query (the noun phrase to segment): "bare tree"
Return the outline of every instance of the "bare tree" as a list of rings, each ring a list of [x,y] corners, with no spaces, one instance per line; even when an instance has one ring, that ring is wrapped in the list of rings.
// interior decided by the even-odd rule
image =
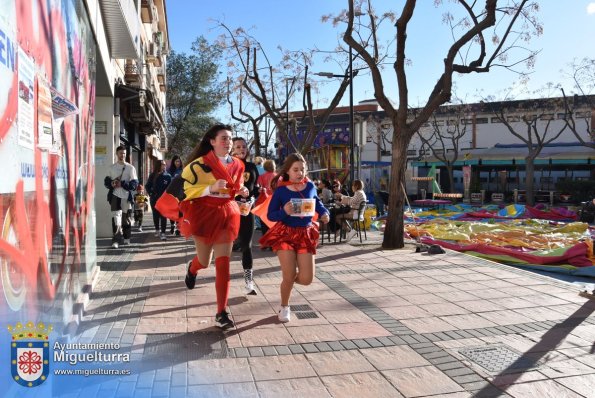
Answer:
[[[534,168],[535,160],[545,146],[559,138],[564,131],[568,128],[568,124],[553,123],[560,112],[564,111],[565,101],[560,98],[529,101],[521,101],[516,105],[508,101],[509,106],[505,106],[501,103],[495,102],[490,102],[486,104],[506,127],[510,133],[524,143],[527,147],[527,153],[525,157],[526,201],[528,205],[534,205]]]
[[[488,73],[493,66],[507,66],[511,68],[519,62],[506,61],[517,55],[515,50],[522,50],[522,41],[541,33],[541,28],[532,15],[538,8],[537,3],[529,0],[488,0],[481,2],[460,0],[451,2],[434,1],[437,7],[444,6],[447,10],[443,19],[451,30],[453,41],[443,59],[444,68],[426,102],[412,118],[408,120],[409,99],[406,66],[408,62],[406,51],[409,25],[416,10],[417,1],[405,0],[395,24],[396,31],[386,48],[394,48],[395,59],[393,66],[396,76],[398,92],[398,105],[393,105],[386,95],[381,67],[381,53],[384,49],[379,43],[379,20],[388,14],[377,15],[371,4],[373,0],[348,0],[348,10],[335,18],[340,21],[348,20],[343,40],[360,56],[370,69],[373,81],[375,97],[394,126],[392,144],[391,191],[388,208],[389,212],[383,243],[384,248],[404,248],[404,228],[403,214],[404,194],[403,190],[407,156],[406,151],[412,137],[440,105],[450,101],[453,82],[453,74]],[[531,63],[534,53],[527,51],[525,60]],[[363,36],[372,38],[368,43],[356,39]],[[361,35],[361,30],[369,30],[371,35]],[[419,16],[415,21],[424,21],[424,16]],[[491,32],[491,40],[484,37]],[[520,24],[520,30],[513,29]],[[451,10],[460,14],[456,16]],[[365,17],[369,22],[363,23]]]
[[[227,84],[226,100],[230,107],[231,118],[241,123],[249,123],[252,129],[252,138],[249,142],[249,149],[254,148],[255,154],[257,156],[261,156],[261,146],[260,126],[262,122],[267,115],[267,113],[262,111],[262,107],[254,108],[258,116],[254,116],[245,109],[243,99],[243,87],[240,86],[237,101],[238,99],[238,108],[239,116],[234,111],[234,103],[231,98],[231,92],[232,92],[230,79],[228,77]],[[265,148],[268,146],[265,143]]]
[[[428,129],[421,128],[418,134],[423,146],[429,148],[433,156],[445,165],[448,174],[450,191],[452,192],[454,188],[454,165],[459,156],[461,140],[466,136],[468,123],[470,122],[468,108],[463,105],[458,105],[443,111],[449,115],[446,120],[438,121],[436,111],[432,116]],[[441,123],[445,124],[442,127]]]
[[[324,128],[331,114],[339,103],[349,84],[349,75],[345,73],[338,89],[328,106],[321,112],[315,112],[312,100],[312,84],[309,80],[308,71],[313,51],[299,51],[295,52],[283,51],[280,65],[273,66],[260,42],[244,30],[240,28],[233,31],[223,23],[218,24],[226,33],[220,40],[221,45],[231,52],[229,65],[235,77],[231,79],[239,77],[240,85],[255,103],[262,107],[265,114],[269,116],[275,125],[277,132],[290,147],[292,151],[306,153],[312,146],[320,130]],[[303,112],[299,120],[287,113],[287,105],[290,98],[300,90],[303,94],[302,102]],[[306,125],[305,134],[298,134],[297,125]],[[262,59],[265,66],[259,66]]]
[[[377,149],[377,160],[381,161],[383,156],[390,156],[390,151],[391,145],[390,136],[392,132],[392,129],[388,129],[384,127],[386,120],[380,117],[378,114],[371,113],[366,120],[367,130],[367,134],[371,142],[375,144]]]
[[[567,97],[565,91],[562,89],[566,111],[566,115],[565,119],[569,128],[582,145],[591,148],[595,148],[595,128],[592,124],[592,119],[588,117],[581,118],[577,118],[576,110],[580,108],[585,108],[592,112],[595,107],[595,96],[591,95],[595,90],[595,59],[585,58],[579,61],[575,61],[570,64],[570,76],[574,84],[575,95],[571,98]]]

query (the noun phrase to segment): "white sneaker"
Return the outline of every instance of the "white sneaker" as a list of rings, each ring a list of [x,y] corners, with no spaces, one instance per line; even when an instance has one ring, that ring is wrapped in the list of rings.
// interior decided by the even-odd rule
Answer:
[[[111,246],[112,248],[117,249],[119,248],[119,246],[118,242],[113,242]]]
[[[354,229],[351,229],[350,231],[346,233],[345,243],[346,241],[346,243],[350,242],[357,233],[358,232]]]
[[[143,231],[142,227],[139,227],[138,230],[138,232],[143,232]]]
[[[129,245],[131,243],[130,239],[124,239],[123,242],[124,245]]]
[[[153,235],[156,237],[160,237],[160,233],[158,232],[157,232]]]
[[[252,281],[245,283],[245,295],[257,295],[257,293],[254,286],[254,282]]]
[[[161,233],[160,236],[160,238],[162,241],[166,241],[167,239],[167,237],[165,233]]]
[[[279,321],[283,323],[289,322],[291,317],[291,311],[290,306],[280,306],[278,317]]]

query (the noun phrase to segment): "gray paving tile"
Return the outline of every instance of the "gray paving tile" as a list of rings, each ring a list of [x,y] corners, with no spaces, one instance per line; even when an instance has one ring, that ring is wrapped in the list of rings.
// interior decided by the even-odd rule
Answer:
[[[474,374],[476,373],[472,370],[466,367],[461,367],[463,368],[447,369],[442,369],[446,375],[451,376],[449,377],[454,378],[456,376],[462,376]],[[474,381],[476,380],[470,380],[472,381],[467,381],[469,382]],[[458,379],[457,382],[459,382]]]
[[[328,343],[324,342],[316,342],[318,343],[314,343],[314,344],[319,351],[322,352],[328,352],[333,350],[329,345]]]
[[[451,340],[451,337],[442,332],[436,332],[432,334],[438,338],[443,341],[447,340]]]
[[[421,354],[426,354],[438,352],[443,352],[443,350],[442,348],[437,346],[423,347],[418,348],[414,346],[411,347],[418,353]]]
[[[260,357],[264,356],[264,354],[262,348],[258,347],[249,347],[248,350],[251,357]]]
[[[397,336],[389,336],[388,338],[392,341],[397,345],[403,345],[407,344],[401,337]]]
[[[448,362],[436,365],[437,368],[443,371],[458,369],[466,368],[466,367],[462,362],[456,361],[452,361],[454,362]]]
[[[278,354],[274,347],[268,346],[266,347],[262,347],[262,352],[263,352],[265,356],[274,356],[278,355]]]
[[[451,376],[457,383],[462,384],[478,382],[484,381],[483,378],[478,375],[474,373],[471,374],[454,376]]]
[[[453,362],[457,362],[459,361],[455,358],[451,356],[444,356],[446,357],[441,357],[429,359],[427,360],[434,365],[436,365]]]
[[[292,354],[291,350],[286,346],[274,346],[275,349],[279,355],[288,355]]]
[[[305,353],[304,347],[303,349],[302,346],[298,344],[293,344],[288,346],[289,350],[294,354],[301,354]]]
[[[240,348],[236,348],[233,350],[236,358],[245,358],[250,356],[250,354],[247,348],[239,347]]]
[[[353,341],[347,340],[343,340],[339,342],[345,349],[350,350],[356,349],[359,347],[352,342]]]
[[[364,341],[374,348],[382,347],[383,345],[382,343],[375,338],[365,338]]]
[[[341,351],[346,349],[341,345],[341,343],[337,341],[336,341],[331,341],[333,342],[328,342],[329,347],[334,351]]]
[[[352,340],[355,345],[359,348],[361,349],[370,348],[370,346],[365,340],[361,339],[354,339],[356,340]]]

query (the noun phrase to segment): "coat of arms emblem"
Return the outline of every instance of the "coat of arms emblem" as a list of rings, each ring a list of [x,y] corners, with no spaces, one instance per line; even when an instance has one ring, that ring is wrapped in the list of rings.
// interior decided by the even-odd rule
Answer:
[[[11,371],[13,380],[25,387],[34,387],[39,385],[45,381],[49,374],[49,335],[52,330],[52,326],[43,324],[41,322],[36,325],[32,322],[23,325],[19,322],[13,327],[12,325],[8,326],[8,330],[12,334],[11,345]]]

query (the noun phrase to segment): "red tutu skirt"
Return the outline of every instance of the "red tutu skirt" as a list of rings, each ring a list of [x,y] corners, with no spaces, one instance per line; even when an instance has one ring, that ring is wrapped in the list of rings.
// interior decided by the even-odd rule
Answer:
[[[239,207],[234,200],[208,197],[200,198],[181,202],[180,207],[184,217],[180,223],[180,231],[187,237],[191,235],[198,237],[207,244],[215,244],[232,242],[237,238],[240,225],[240,214]]]
[[[280,250],[293,250],[299,253],[309,253],[316,254],[316,248],[318,244],[319,234],[318,228],[313,225],[305,227],[290,227],[281,222],[277,222],[259,241],[261,246],[270,247],[275,251]]]

